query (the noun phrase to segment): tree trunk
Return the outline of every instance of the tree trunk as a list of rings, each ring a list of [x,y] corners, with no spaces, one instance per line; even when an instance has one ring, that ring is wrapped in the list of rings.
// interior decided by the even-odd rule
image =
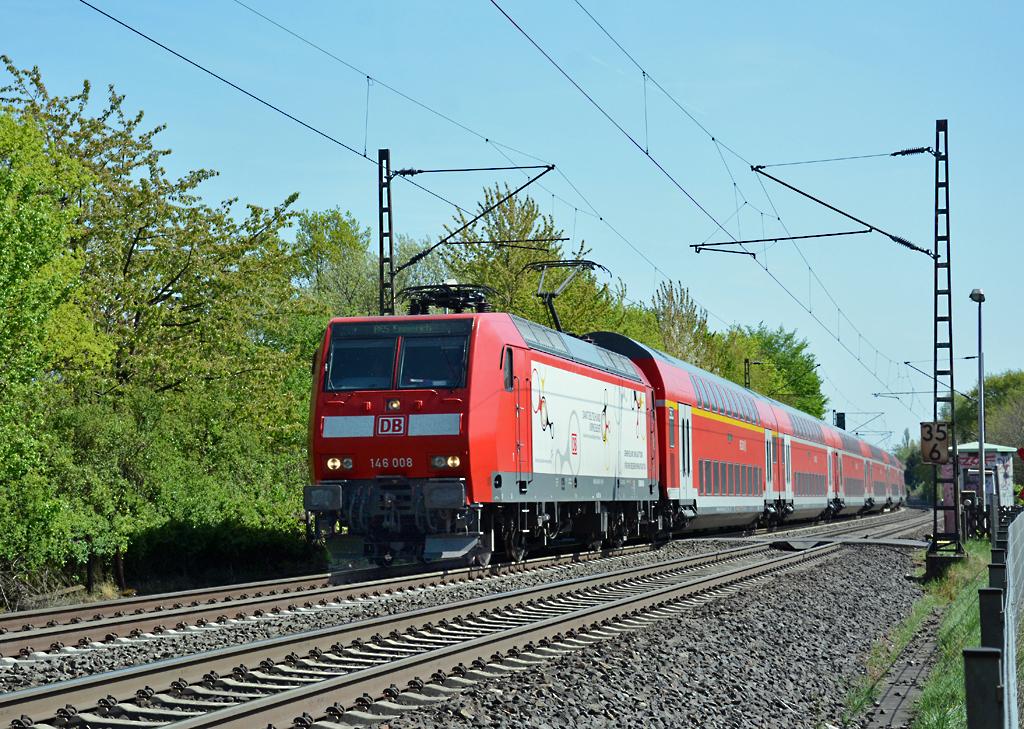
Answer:
[[[119,589],[123,592],[127,590],[127,587],[124,575],[123,562],[120,547],[116,547],[114,556],[115,576]]]
[[[96,579],[95,580],[96,561],[92,547],[92,537],[87,535],[86,540],[88,544],[88,552],[86,568],[87,574],[87,580],[86,585],[88,594],[92,594],[94,591]]]

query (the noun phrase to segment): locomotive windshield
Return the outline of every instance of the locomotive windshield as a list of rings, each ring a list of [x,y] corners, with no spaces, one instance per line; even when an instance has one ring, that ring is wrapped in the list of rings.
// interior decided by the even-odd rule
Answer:
[[[338,322],[332,325],[324,384],[324,391],[454,388],[465,386],[468,345],[472,322],[469,318],[443,321],[424,321],[385,323],[361,322]]]

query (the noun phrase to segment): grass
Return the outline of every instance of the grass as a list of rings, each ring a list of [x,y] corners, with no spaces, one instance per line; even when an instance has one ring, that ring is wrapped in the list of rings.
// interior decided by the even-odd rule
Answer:
[[[980,644],[980,627],[977,588],[987,586],[987,565],[990,560],[990,544],[979,540],[966,543],[969,559],[950,567],[943,578],[924,584],[925,594],[915,604],[906,618],[888,634],[874,643],[867,657],[865,674],[852,685],[847,697],[844,725],[873,705],[878,695],[878,685],[925,620],[935,611],[945,611],[937,636],[937,660],[928,679],[916,710],[914,729],[941,729],[966,726],[964,694],[962,648]],[[923,573],[923,555],[920,561]]]
[[[980,645],[980,618],[978,604],[978,589],[988,585],[987,565],[991,559],[988,542],[978,542],[969,545],[972,557],[935,586],[944,599],[949,602],[937,636],[937,657],[915,711],[914,729],[943,729],[966,726],[966,711],[962,649]]]

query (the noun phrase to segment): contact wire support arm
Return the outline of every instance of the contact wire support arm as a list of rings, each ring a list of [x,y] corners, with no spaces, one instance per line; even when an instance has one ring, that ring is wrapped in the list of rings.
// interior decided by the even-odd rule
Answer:
[[[418,262],[439,247],[447,243],[457,235],[469,228],[479,220],[547,173],[554,169],[554,165],[549,165],[541,172],[510,193],[494,204],[482,211],[468,222],[442,239],[437,243],[413,256],[409,261],[395,269],[392,275],[396,275],[401,271]]]
[[[752,171],[764,176],[805,197],[859,224],[866,226],[869,230],[878,232],[900,245],[912,250],[922,253],[936,260],[938,255],[917,246],[906,239],[886,232],[815,197],[765,172],[763,165],[751,166]]]

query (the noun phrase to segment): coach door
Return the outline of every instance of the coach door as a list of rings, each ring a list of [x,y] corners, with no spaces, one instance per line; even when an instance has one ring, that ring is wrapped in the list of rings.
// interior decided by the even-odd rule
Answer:
[[[691,425],[691,405],[679,403],[679,446],[680,464],[679,468],[680,498],[686,500],[696,499],[696,490],[693,482],[692,465],[693,467]]]
[[[784,482],[784,494],[783,498],[788,502],[792,502],[794,497],[793,494],[792,471],[791,454],[791,436],[787,434],[782,436],[782,441],[781,443],[782,451],[780,455],[783,462]]]
[[[771,495],[774,489],[773,439],[771,429],[764,429],[765,443],[765,457],[764,480],[764,484],[758,484],[758,488],[764,485],[767,498],[775,498]]]
[[[839,475],[841,460],[841,453],[830,450],[830,493],[836,498],[841,498],[841,479]]]
[[[528,373],[532,372],[527,352],[514,348],[514,367],[513,382],[516,407],[516,480],[520,493],[526,493],[533,476],[531,417],[531,391],[532,383]]]

